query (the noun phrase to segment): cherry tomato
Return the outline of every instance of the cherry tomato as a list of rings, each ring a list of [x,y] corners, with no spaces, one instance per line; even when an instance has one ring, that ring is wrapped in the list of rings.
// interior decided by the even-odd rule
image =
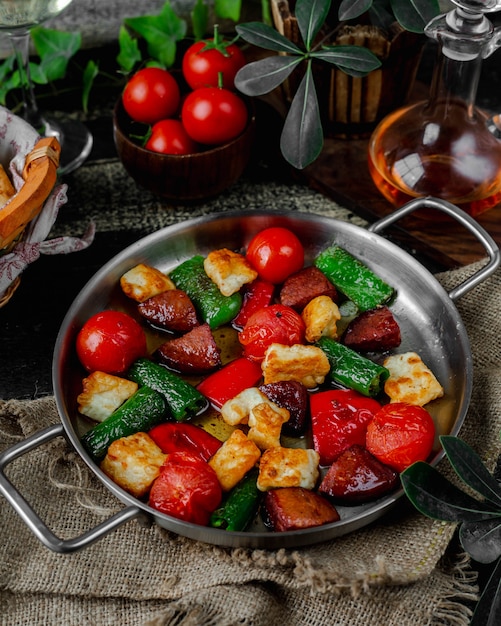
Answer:
[[[158,510],[173,517],[196,524],[203,525],[208,525],[212,513],[220,504],[222,497],[222,490],[216,474],[210,465],[195,454],[179,451],[170,454],[161,469],[160,474],[153,484],[149,496],[149,505]]]
[[[147,349],[145,332],[139,323],[126,313],[112,310],[107,310],[96,314],[87,320],[77,335],[76,344],[77,355],[85,369],[89,371],[101,371],[112,374],[124,373],[136,358],[146,355]]]
[[[153,124],[158,121],[171,117],[177,112],[180,104],[180,90],[174,77],[166,70],[155,67],[147,67],[136,72],[127,83],[122,94],[122,100],[125,111],[135,121],[147,124]]]
[[[220,145],[230,141],[242,133],[246,126],[248,118],[247,107],[241,98],[236,94],[228,90],[215,87],[207,87],[192,91],[186,98],[183,104],[181,114],[182,122],[189,136],[196,142],[208,145]]]
[[[288,346],[305,342],[305,325],[301,316],[290,307],[279,304],[275,304],[263,308],[251,315],[244,328],[238,337],[240,342],[244,347],[244,356],[252,360],[262,360],[268,347],[273,343],[280,343]]]
[[[424,408],[406,403],[390,403],[379,410],[367,427],[366,448],[382,462],[401,472],[417,460],[426,460],[432,450],[435,434],[435,428],[433,420],[429,413]]]
[[[185,80],[192,89],[197,89],[203,87],[216,87],[220,86],[230,89],[234,89],[234,78],[239,69],[245,65],[246,61],[244,54],[237,45],[211,40],[197,42],[189,47],[183,57],[182,64],[182,70]],[[222,84],[218,83],[220,72],[222,76]]]
[[[155,123],[152,128],[150,137],[146,143],[144,148],[158,153],[183,155],[197,153],[197,145],[189,136],[179,120],[169,119],[165,119]]]
[[[199,426],[188,423],[182,423],[166,422],[156,426],[148,432],[149,435],[161,449],[163,453],[168,454],[179,451],[189,452],[198,456],[207,462],[222,445],[222,442]]]
[[[253,237],[247,249],[246,257],[262,279],[275,284],[281,283],[290,275],[300,270],[304,264],[304,248],[295,234],[286,228],[280,227],[271,227],[261,231]]]

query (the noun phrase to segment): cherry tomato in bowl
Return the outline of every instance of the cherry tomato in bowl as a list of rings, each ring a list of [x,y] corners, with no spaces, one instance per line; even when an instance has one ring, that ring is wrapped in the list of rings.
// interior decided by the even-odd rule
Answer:
[[[111,374],[119,374],[124,373],[136,358],[146,355],[147,351],[146,335],[140,324],[129,315],[121,311],[105,310],[94,315],[85,322],[78,334],[76,340],[76,348],[78,357],[84,368],[88,371],[100,371]]]
[[[197,145],[186,132],[182,124],[179,120],[171,119],[165,119],[155,123],[151,130],[151,134],[145,145],[146,149],[163,154],[176,154],[181,155],[194,154],[198,150]]]
[[[234,89],[234,79],[237,72],[245,65],[246,61],[244,54],[237,45],[225,42],[216,37],[212,40],[196,42],[189,47],[183,56],[182,69],[183,75],[188,85],[193,89],[204,87],[216,87],[220,86],[230,89]],[[220,75],[222,80],[220,85]]]
[[[279,227],[271,227],[258,232],[250,242],[247,249],[246,257],[262,279],[275,284],[281,283],[290,275],[300,270],[304,264],[304,248],[297,236],[287,228]]]
[[[140,70],[133,75],[127,83],[122,94],[122,100],[125,111],[133,120],[146,124],[153,124],[158,121],[171,117],[178,111],[181,99],[179,86],[170,72],[161,68],[153,67],[148,67]]]

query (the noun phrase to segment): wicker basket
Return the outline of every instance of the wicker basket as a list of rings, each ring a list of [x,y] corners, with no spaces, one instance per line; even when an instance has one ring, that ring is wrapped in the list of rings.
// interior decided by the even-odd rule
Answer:
[[[1,108],[0,113],[0,161],[5,170],[12,178],[16,192],[6,204],[0,208],[0,257],[10,253],[17,244],[22,240],[25,229],[41,211],[56,182],[60,153],[59,141],[53,137],[39,139],[35,130],[20,118]],[[5,292],[0,295],[0,307],[4,306],[10,299],[19,284],[19,277],[16,277]]]

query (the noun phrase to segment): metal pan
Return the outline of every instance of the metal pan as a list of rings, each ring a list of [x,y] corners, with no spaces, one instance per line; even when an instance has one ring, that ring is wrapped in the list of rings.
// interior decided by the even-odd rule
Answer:
[[[303,546],[332,539],[366,526],[386,513],[402,495],[402,490],[365,505],[339,508],[341,521],[312,529],[282,533],[270,532],[258,526],[246,532],[230,532],[187,523],[158,512],[127,493],[110,480],[89,457],[80,442],[80,437],[89,426],[78,415],[75,402],[82,376],[75,354],[75,336],[82,324],[94,313],[108,307],[116,296],[120,276],[138,262],[150,263],[166,273],[187,258],[221,247],[244,248],[256,232],[273,225],[282,225],[294,231],[304,244],[308,263],[318,252],[334,241],[352,253],[397,289],[397,296],[391,307],[401,327],[403,339],[399,351],[415,350],[435,373],[445,390],[444,398],[429,406],[440,434],[457,435],[467,413],[472,387],[472,360],[468,336],[454,301],[492,274],[500,263],[499,250],[492,238],[471,218],[453,205],[431,198],[415,200],[366,229],[326,217],[299,213],[241,212],[193,219],[160,230],[130,246],[107,263],[84,287],[71,306],[61,326],[53,355],[53,388],[61,423],[44,430],[0,454],[0,492],[10,503],[37,537],[52,551],[66,553],[86,547],[133,517],[151,519],[165,529],[193,539],[222,546],[277,549]],[[99,479],[125,506],[121,511],[85,534],[69,540],[61,540],[45,525],[5,475],[4,469],[11,461],[58,436],[64,436]],[[484,267],[448,294],[430,273],[410,255],[380,235],[392,223],[419,208],[437,209],[456,219],[483,244],[488,260]],[[444,455],[438,448],[430,462],[435,463]]]

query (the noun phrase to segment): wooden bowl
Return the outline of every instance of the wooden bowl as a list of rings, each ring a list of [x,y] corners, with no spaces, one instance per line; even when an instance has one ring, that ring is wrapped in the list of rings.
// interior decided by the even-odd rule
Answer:
[[[255,136],[255,115],[249,107],[249,121],[244,131],[235,139],[225,144],[188,155],[167,155],[153,152],[142,147],[130,139],[130,134],[138,134],[137,124],[131,121],[119,99],[114,109],[113,120],[114,140],[118,155],[128,174],[142,187],[163,198],[180,201],[193,201],[207,199],[217,195],[237,181],[242,174],[250,159]]]

